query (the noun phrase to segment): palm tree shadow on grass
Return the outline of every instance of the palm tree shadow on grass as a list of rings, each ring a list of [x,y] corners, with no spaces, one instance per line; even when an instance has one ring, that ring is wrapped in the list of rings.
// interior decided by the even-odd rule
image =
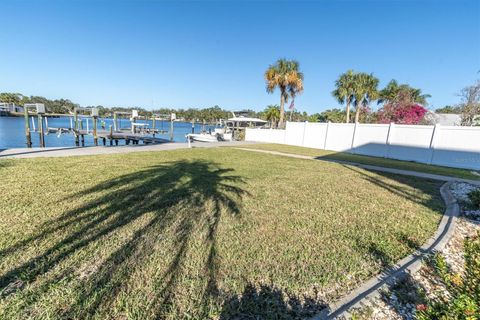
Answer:
[[[203,232],[202,245],[207,256],[201,271],[206,277],[206,285],[203,291],[203,304],[218,291],[217,285],[218,259],[216,236],[223,211],[238,216],[241,212],[238,202],[247,192],[237,185],[244,183],[242,178],[232,174],[233,169],[224,169],[212,162],[198,161],[180,161],[155,166],[118,177],[71,196],[72,200],[79,197],[92,196],[94,199],[52,221],[40,232],[0,252],[0,257],[20,252],[35,241],[54,237],[55,233],[65,234],[63,238],[54,241],[47,250],[17,267],[13,268],[0,276],[0,295],[9,295],[16,290],[7,290],[11,284],[20,281],[24,284],[33,283],[40,277],[55,269],[59,265],[70,257],[91,244],[113,235],[129,224],[149,215],[150,220],[135,231],[126,242],[114,251],[90,274],[77,283],[82,293],[76,303],[65,310],[63,316],[84,318],[92,316],[101,305],[108,305],[114,301],[123,285],[137,268],[148,261],[150,255],[154,253],[154,245],[162,236],[171,237],[174,247],[166,272],[157,279],[153,279],[156,295],[150,302],[150,307],[155,310],[155,317],[160,317],[173,302],[177,281],[182,271],[182,265],[188,257],[190,242],[196,233]],[[28,303],[33,304],[52,284],[75,271],[72,267],[66,267],[49,279],[29,291]]]
[[[258,319],[303,319],[314,316],[320,311],[325,309],[328,305],[324,302],[307,298],[302,301],[297,297],[286,293],[275,287],[264,285],[256,286],[249,283],[246,286],[241,295],[235,295],[226,300],[223,306],[220,318],[222,320],[234,319],[239,320],[249,319],[253,320]]]
[[[342,166],[361,175],[362,178],[386,190],[395,195],[400,196],[418,204],[440,211],[443,207],[443,202],[439,192],[439,188],[442,182],[423,178],[419,178],[397,174],[383,172],[365,169],[360,169],[350,165],[343,164]],[[432,197],[428,199],[424,199],[421,197],[413,190],[408,190],[407,186],[417,189],[423,193],[432,195]],[[404,186],[399,186],[387,180],[385,180],[378,177],[382,176],[402,184]],[[365,171],[369,171],[375,173],[375,176],[366,174]],[[418,183],[418,179],[424,181],[424,183]]]

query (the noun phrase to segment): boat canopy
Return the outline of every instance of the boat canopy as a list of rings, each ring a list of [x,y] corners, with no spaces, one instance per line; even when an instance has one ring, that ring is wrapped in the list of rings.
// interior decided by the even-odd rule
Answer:
[[[267,121],[258,118],[242,117],[233,117],[235,118],[230,118],[226,121],[233,122],[245,122],[262,123],[267,123]]]

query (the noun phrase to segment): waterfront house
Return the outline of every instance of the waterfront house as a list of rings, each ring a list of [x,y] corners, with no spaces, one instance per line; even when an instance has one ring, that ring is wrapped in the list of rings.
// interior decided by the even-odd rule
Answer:
[[[0,113],[4,113],[5,114],[14,112],[20,113],[24,111],[23,107],[21,106],[19,106],[14,103],[6,103],[0,102]]]

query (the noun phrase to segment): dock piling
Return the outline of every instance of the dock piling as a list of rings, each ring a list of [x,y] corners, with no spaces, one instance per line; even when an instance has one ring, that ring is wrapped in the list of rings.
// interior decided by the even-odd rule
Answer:
[[[136,120],[138,116],[138,110],[132,110],[131,123],[131,133],[134,134],[136,133]]]
[[[153,114],[152,119],[152,125],[153,133],[153,137],[155,137],[155,133],[156,121],[155,114]]]
[[[173,141],[174,133],[173,134],[174,126],[174,121],[176,117],[176,116],[173,112],[170,117],[170,141]]]
[[[95,146],[98,146],[97,128],[97,118],[95,115],[93,118],[93,132],[94,142]]]
[[[84,147],[85,145],[85,139],[84,134],[81,134],[81,146]],[[83,119],[80,119],[80,129],[83,133]]]
[[[44,133],[43,122],[43,118],[41,114],[38,114],[38,119],[39,137],[39,141],[40,147],[45,147]]]
[[[32,146],[31,134],[30,129],[29,118],[28,114],[28,110],[25,106],[24,111],[25,123],[25,127],[26,143],[28,148],[31,148]]]
[[[110,142],[110,146],[114,145],[113,144],[113,128],[111,124],[109,129],[110,131],[109,138]]]
[[[78,111],[76,107],[74,110],[74,130],[76,131],[75,138],[75,145],[78,147],[80,145],[79,138],[80,138],[78,132]]]

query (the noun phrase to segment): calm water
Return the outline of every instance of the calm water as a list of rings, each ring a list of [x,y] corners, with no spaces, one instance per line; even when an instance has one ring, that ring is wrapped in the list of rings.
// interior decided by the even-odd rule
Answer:
[[[19,148],[26,147],[26,142],[24,129],[25,125],[23,117],[0,117],[0,149],[11,148]],[[68,147],[75,146],[73,134],[63,134],[59,137],[52,133],[45,136],[45,143],[47,147]],[[174,142],[186,142],[185,135],[191,132],[191,123],[185,122],[174,122]],[[66,117],[48,118],[48,127],[57,127],[70,128],[70,118]],[[169,131],[170,126],[170,122],[157,120],[155,125],[157,129]],[[113,119],[100,119],[97,122],[98,129],[101,130],[101,125],[103,120],[107,129],[113,124]],[[39,147],[39,135],[37,132],[32,132],[32,142],[34,147]],[[124,128],[130,127],[130,121],[127,119],[118,119],[119,127]],[[93,136],[85,136],[85,145],[93,145]],[[156,137],[169,139],[169,133],[164,134],[157,134]],[[196,123],[195,128],[196,133],[200,132],[202,125]],[[145,122],[144,120],[139,120],[138,123],[148,123],[150,128],[152,127],[152,121]],[[92,119],[88,119],[89,130],[93,129]],[[83,128],[87,130],[87,119],[83,119]],[[34,120],[36,129],[38,129],[37,119],[35,116]],[[30,128],[33,131],[32,122],[30,117]],[[125,144],[121,140],[119,144]],[[208,125],[205,130],[208,130]]]

